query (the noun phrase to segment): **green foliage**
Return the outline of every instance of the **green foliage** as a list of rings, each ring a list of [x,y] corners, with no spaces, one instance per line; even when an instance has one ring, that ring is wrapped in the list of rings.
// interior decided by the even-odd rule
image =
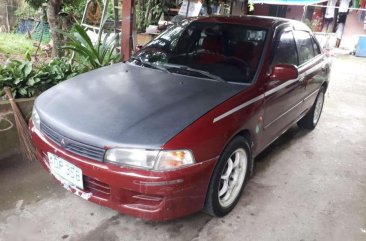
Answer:
[[[32,17],[33,17],[37,14],[37,10],[31,7],[30,6],[27,2],[20,1],[19,4],[19,6],[15,12],[15,16],[19,19],[26,19]]]
[[[64,4],[63,11],[73,14],[77,19],[81,19],[82,18],[87,0],[67,0],[69,1],[64,1]]]
[[[63,48],[74,52],[78,55],[77,58],[78,62],[86,67],[87,70],[91,70],[112,64],[120,61],[120,54],[115,53],[115,43],[116,37],[111,37],[108,33],[103,40],[97,41],[94,45],[92,42],[86,31],[79,25],[75,24],[71,33],[60,32],[68,38],[68,42]]]
[[[80,7],[80,6],[85,4],[86,1],[82,0],[62,0],[63,4],[68,7],[76,7],[76,8]],[[49,1],[47,0],[25,0],[26,3],[30,6],[35,9],[37,9],[41,7],[43,3],[47,3]]]
[[[168,3],[164,0],[141,0],[136,2],[136,7],[135,5],[136,13],[137,28],[139,32],[144,32],[146,28],[147,27],[151,24],[157,25],[158,22],[163,12],[167,10]]]
[[[43,3],[45,3],[48,1],[46,0],[25,0],[29,5],[30,6],[35,9],[37,9],[41,7]]]
[[[49,63],[36,66],[29,61],[22,61],[14,60],[10,61],[5,65],[0,67],[0,96],[4,95],[3,88],[6,86],[11,88],[16,99],[17,98],[33,97],[62,81],[72,77],[80,73],[80,69],[75,66],[68,63],[66,59],[54,59]]]

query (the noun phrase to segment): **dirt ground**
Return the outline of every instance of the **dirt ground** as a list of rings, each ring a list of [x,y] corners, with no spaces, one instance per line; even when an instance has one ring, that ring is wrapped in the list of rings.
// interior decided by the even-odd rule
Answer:
[[[282,136],[257,158],[254,175],[249,182],[236,208],[224,218],[214,218],[202,213],[164,223],[149,222],[124,215],[112,210],[86,201],[68,192],[56,183],[50,175],[45,172],[37,162],[22,161],[19,155],[0,160],[0,240],[71,240],[75,241],[128,240],[239,240],[295,240],[300,241],[349,240],[356,241],[366,240],[366,67],[366,59],[347,56],[334,58],[330,87],[326,97],[323,113],[317,128],[311,132],[299,129],[295,126]]]
[[[26,57],[20,54],[10,55],[6,55],[2,53],[0,53],[0,65],[2,65],[6,64],[7,60],[15,60],[24,61]],[[46,63],[50,61],[51,60],[51,56],[48,56],[40,51],[41,53],[37,55],[37,59],[35,56],[30,57],[32,58],[32,62],[36,64]]]

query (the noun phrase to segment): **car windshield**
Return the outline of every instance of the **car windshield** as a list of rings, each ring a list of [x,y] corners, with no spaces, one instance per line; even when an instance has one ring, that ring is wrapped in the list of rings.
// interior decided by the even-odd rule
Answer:
[[[244,83],[251,83],[256,71],[264,45],[267,31],[256,27],[234,24],[229,24],[213,22],[204,22],[188,20],[183,20],[181,23],[171,27],[147,45],[131,58],[130,62],[143,66],[167,71],[174,73],[222,81]]]

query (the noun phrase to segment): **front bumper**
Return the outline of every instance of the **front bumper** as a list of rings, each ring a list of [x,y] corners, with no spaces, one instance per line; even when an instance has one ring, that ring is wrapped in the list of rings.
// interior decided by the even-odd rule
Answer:
[[[122,213],[148,220],[159,220],[159,221],[172,219],[187,215],[201,210],[203,207],[210,178],[217,158],[201,162],[191,166],[174,171],[164,172],[151,171],[134,168],[122,167],[115,165],[96,161],[68,152],[61,148],[34,128],[31,123],[30,127],[33,141],[37,149],[38,158],[42,165],[50,172],[49,164],[47,154],[49,152],[55,154],[73,164],[81,169],[83,173],[84,189],[82,190],[74,186],[69,185],[66,181],[54,176],[66,189],[83,198],[93,202],[116,210]]]

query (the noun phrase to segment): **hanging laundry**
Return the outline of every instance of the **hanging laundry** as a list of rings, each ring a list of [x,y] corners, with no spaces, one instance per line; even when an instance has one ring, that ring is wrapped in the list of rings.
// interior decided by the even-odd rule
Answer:
[[[353,8],[359,8],[360,4],[360,0],[353,0]]]
[[[357,17],[358,21],[363,22],[364,22],[365,25],[366,17],[366,0],[360,0],[359,3],[359,10],[357,12]],[[364,28],[365,30],[365,27]]]
[[[324,26],[323,31],[328,32],[329,28],[332,25],[335,14],[335,6],[337,2],[337,0],[329,0],[327,4],[326,13],[325,11],[324,20]]]
[[[350,1],[352,0],[341,0],[340,3],[339,8],[339,12],[342,13],[348,12],[348,9],[350,5]]]
[[[326,19],[330,19],[334,18],[335,12],[335,6],[337,2],[337,0],[329,0],[327,6],[325,14],[324,18],[325,17]]]

